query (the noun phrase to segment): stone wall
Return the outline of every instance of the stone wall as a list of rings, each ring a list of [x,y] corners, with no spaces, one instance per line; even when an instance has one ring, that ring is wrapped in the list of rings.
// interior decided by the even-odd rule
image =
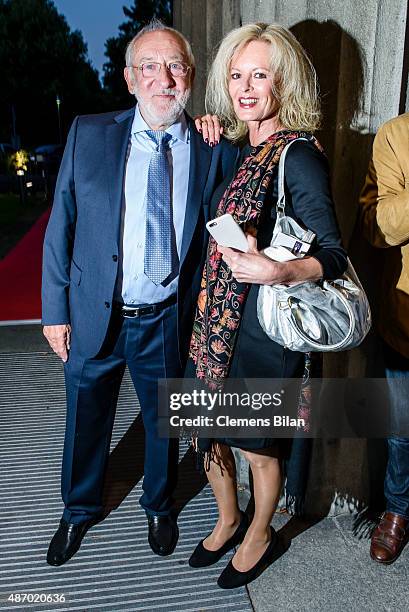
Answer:
[[[320,84],[324,116],[323,127],[318,136],[325,148],[331,164],[334,199],[344,241],[371,299],[375,320],[378,300],[376,283],[381,263],[379,253],[369,247],[362,238],[356,225],[358,199],[368,164],[374,134],[380,125],[392,117],[408,109],[408,73],[409,55],[408,24],[408,3],[401,0],[269,0],[174,0],[174,25],[186,35],[192,43],[197,62],[196,82],[190,109],[194,114],[202,113],[207,70],[221,37],[235,26],[256,21],[278,22],[290,28],[308,52],[316,68]],[[317,509],[329,511],[334,498],[348,502],[344,508],[375,502],[382,497],[382,477],[385,453],[382,441],[334,440],[314,444],[313,475],[310,484],[310,497]],[[374,332],[361,348],[346,354],[334,354],[325,358],[325,374],[329,376],[347,376],[382,375],[378,338]]]
[[[318,72],[323,103],[324,123],[320,137],[325,147],[333,168],[333,182],[338,216],[344,237],[348,241],[352,233],[356,201],[365,173],[373,136],[381,123],[405,110],[407,95],[407,62],[403,62],[407,24],[407,2],[400,0],[312,0],[174,0],[174,25],[184,33],[192,43],[197,62],[196,81],[190,108],[193,115],[204,111],[203,105],[207,71],[222,36],[234,27],[254,21],[278,22],[290,28],[307,50]]]

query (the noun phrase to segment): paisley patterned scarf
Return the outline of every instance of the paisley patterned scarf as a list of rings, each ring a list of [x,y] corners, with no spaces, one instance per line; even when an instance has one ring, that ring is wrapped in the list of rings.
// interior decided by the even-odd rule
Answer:
[[[196,377],[203,380],[212,389],[220,388],[227,376],[244,306],[250,287],[249,283],[240,283],[233,278],[231,271],[218,251],[216,241],[210,236],[206,263],[204,267],[191,341],[189,355],[192,359],[196,368]],[[250,224],[257,228],[266,194],[282,151],[289,142],[300,137],[307,138],[321,150],[319,143],[310,133],[285,130],[274,134],[257,147],[253,147],[250,155],[243,162],[223,196],[217,208],[216,218],[229,212],[239,225]]]

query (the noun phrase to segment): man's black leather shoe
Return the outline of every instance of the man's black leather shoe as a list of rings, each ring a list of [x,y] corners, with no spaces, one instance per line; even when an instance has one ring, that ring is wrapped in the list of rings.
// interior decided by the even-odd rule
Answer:
[[[73,524],[61,519],[60,524],[50,543],[47,555],[47,563],[53,566],[60,566],[70,559],[79,549],[83,538],[90,527],[97,523],[97,519],[90,519],[79,524]]]
[[[148,524],[149,530],[148,541],[151,548],[154,553],[161,556],[166,556],[172,554],[176,546],[178,540],[179,534],[178,526],[174,520],[170,515],[163,516],[153,515],[148,515]]]

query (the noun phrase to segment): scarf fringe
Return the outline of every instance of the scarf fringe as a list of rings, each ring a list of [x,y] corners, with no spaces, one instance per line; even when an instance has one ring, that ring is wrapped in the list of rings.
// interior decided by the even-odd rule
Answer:
[[[381,515],[381,511],[375,511],[366,506],[360,511],[358,513],[354,518],[352,530],[353,535],[359,539],[367,539],[371,538],[372,534],[378,523]]]
[[[305,499],[306,498],[292,495],[286,491],[285,494],[285,509],[288,514],[299,517],[304,516],[305,512]]]

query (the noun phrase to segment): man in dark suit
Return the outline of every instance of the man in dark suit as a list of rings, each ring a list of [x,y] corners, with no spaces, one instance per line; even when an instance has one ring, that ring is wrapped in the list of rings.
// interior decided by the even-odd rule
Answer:
[[[199,288],[205,245],[205,225],[210,197],[216,186],[232,171],[237,151],[224,141],[214,147],[205,144],[184,112],[194,74],[194,60],[189,43],[176,31],[156,21],[142,30],[129,44],[126,55],[125,78],[130,92],[136,96],[137,106],[125,112],[76,117],[70,130],[58,178],[53,208],[44,243],[43,282],[42,296],[44,333],[52,348],[63,359],[67,397],[67,418],[62,471],[62,495],[65,507],[59,527],[50,544],[46,561],[52,565],[62,565],[77,551],[86,532],[102,515],[102,492],[118,393],[125,366],[129,369],[140,402],[145,431],[145,463],[143,493],[140,502],[148,517],[149,543],[155,554],[166,555],[173,551],[178,537],[177,526],[171,515],[172,495],[175,486],[178,455],[176,441],[158,437],[157,428],[157,379],[181,376],[189,344],[194,307]]]

